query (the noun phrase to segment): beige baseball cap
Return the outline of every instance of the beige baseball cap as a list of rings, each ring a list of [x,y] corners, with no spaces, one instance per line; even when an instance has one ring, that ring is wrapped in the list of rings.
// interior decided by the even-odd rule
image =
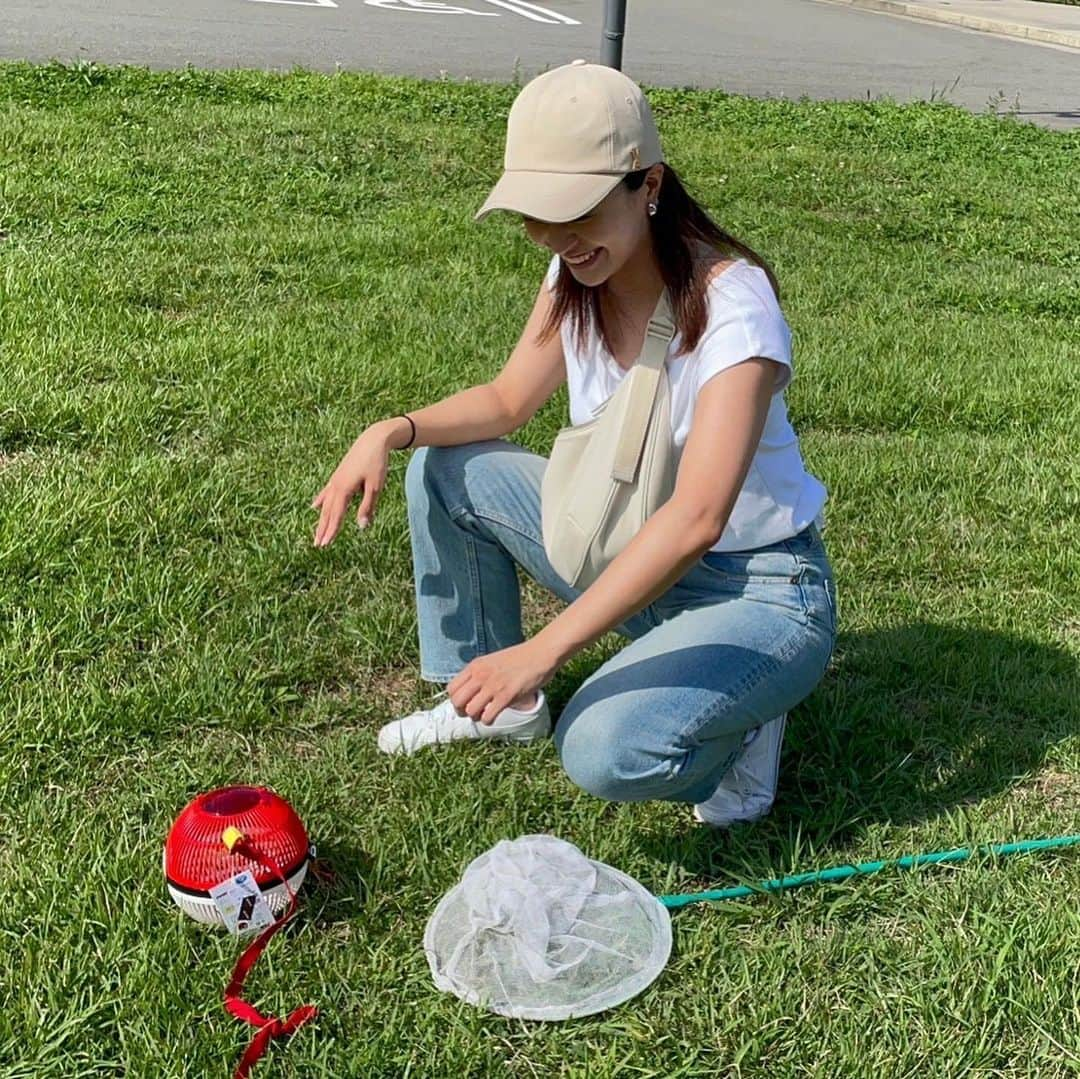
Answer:
[[[637,84],[617,69],[579,59],[535,77],[522,89],[512,105],[508,119],[503,174],[476,215],[478,221],[493,210],[510,210],[546,222],[566,222],[578,218],[598,204],[626,174],[663,161],[659,137],[648,102]]]

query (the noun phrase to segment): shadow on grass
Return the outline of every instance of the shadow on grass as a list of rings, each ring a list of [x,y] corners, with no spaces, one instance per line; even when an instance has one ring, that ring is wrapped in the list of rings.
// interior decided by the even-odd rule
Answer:
[[[857,840],[872,824],[914,824],[1004,792],[1042,767],[1048,748],[1080,732],[1080,665],[1065,649],[1011,635],[969,627],[916,623],[859,635],[840,634],[828,672],[814,692],[790,714],[782,756],[777,798],[771,814],[762,821],[725,831],[692,826],[643,837],[642,847],[651,855],[680,862],[689,872],[709,876],[719,868],[731,869],[732,856],[766,876],[793,847],[816,852]]]
[[[309,906],[314,913],[315,922],[324,925],[354,916],[369,905],[370,897],[368,882],[374,872],[374,857],[366,850],[330,842],[318,844],[317,856],[311,864],[305,884]]]
[[[1065,649],[1011,635],[963,626],[916,623],[860,634],[841,634],[827,673],[812,694],[791,712],[783,750],[777,799],[771,814],[760,822],[725,831],[692,825],[689,808],[653,827],[636,829],[629,840],[651,859],[677,864],[707,886],[708,882],[763,879],[790,865],[798,871],[831,863],[828,850],[858,844],[873,826],[917,824],[1007,791],[1026,775],[1041,770],[1049,747],[1080,732],[1080,665]],[[361,909],[373,917],[366,882],[376,870],[371,853],[344,845],[319,843],[319,860],[333,875],[312,874],[311,889],[316,919],[331,924],[349,920]],[[560,670],[548,688],[553,718],[558,719],[567,701],[596,666],[595,657],[578,656]],[[594,819],[617,812],[616,804],[582,794],[576,811]],[[532,814],[528,831],[564,831]],[[393,903],[379,914],[393,921]],[[967,845],[966,837],[943,846]],[[1021,837],[1001,834],[994,841]],[[560,767],[554,753],[548,765]]]

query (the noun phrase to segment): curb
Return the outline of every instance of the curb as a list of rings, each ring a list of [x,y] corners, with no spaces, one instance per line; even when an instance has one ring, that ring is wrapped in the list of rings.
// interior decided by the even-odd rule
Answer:
[[[819,2],[842,4],[856,8],[906,16],[921,20],[962,26],[967,28],[1026,40],[1030,43],[1062,45],[1080,50],[1080,32],[1062,31],[970,15],[964,13],[943,11],[916,3],[908,3],[901,0],[819,0]]]

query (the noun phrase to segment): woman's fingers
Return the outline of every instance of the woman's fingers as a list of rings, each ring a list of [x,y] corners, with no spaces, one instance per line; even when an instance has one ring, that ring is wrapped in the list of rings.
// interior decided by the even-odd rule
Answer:
[[[321,510],[314,537],[315,546],[324,546],[330,543],[336,535],[353,494],[330,483],[316,496],[310,505]],[[362,530],[370,524],[377,504],[381,488],[374,483],[360,483],[363,494],[357,513],[357,523]]]
[[[319,547],[324,545],[327,529],[328,514],[326,508],[324,507],[317,522],[314,537],[314,546]]]
[[[460,716],[467,716],[479,722],[488,701],[487,689],[481,684],[469,681],[456,690],[452,699],[455,699],[455,708]]]
[[[327,514],[323,526],[323,534],[320,543],[321,546],[325,546],[332,542],[336,535],[339,529],[342,514],[342,510],[331,509]]]
[[[371,522],[378,499],[379,489],[373,486],[365,489],[364,496],[358,509],[357,514],[357,523],[361,529],[366,528]]]
[[[314,540],[315,546],[325,546],[332,541],[338,530],[345,508],[344,499],[339,497],[325,501],[322,505],[319,521],[317,525]]]

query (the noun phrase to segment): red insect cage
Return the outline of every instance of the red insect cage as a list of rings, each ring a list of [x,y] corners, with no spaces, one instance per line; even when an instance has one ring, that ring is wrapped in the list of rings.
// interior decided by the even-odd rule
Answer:
[[[275,915],[281,915],[251,943],[238,960],[223,999],[226,1011],[257,1029],[234,1073],[235,1079],[244,1079],[272,1039],[289,1035],[318,1013],[311,1005],[295,1009],[286,1019],[266,1016],[240,997],[244,980],[270,938],[291,919],[296,909],[296,892],[303,881],[313,854],[304,826],[290,804],[265,787],[232,786],[199,795],[186,806],[169,831],[163,854],[163,867],[170,895],[184,911],[204,924],[225,924],[209,893],[211,888],[243,871],[250,872]]]

